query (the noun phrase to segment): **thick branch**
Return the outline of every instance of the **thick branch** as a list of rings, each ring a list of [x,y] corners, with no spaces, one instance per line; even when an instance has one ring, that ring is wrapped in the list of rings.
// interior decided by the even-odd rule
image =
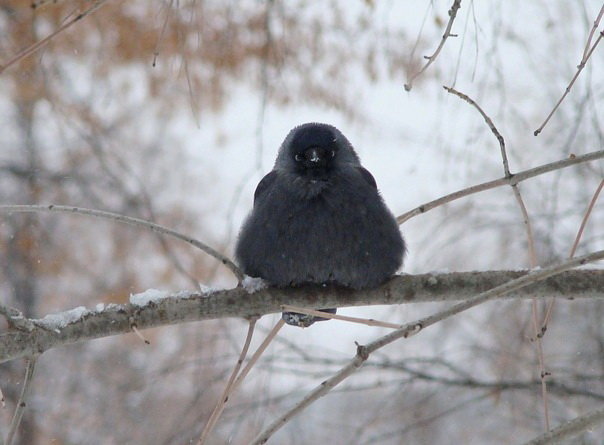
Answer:
[[[38,326],[30,332],[11,330],[0,335],[0,363],[17,358],[29,356],[62,345],[131,332],[132,323],[141,329],[193,321],[231,317],[248,317],[281,312],[281,306],[285,304],[311,308],[401,304],[406,303],[456,301],[462,300],[526,274],[522,271],[489,271],[440,274],[407,275],[397,276],[377,289],[354,291],[344,289],[314,288],[285,289],[267,288],[250,294],[243,288],[216,291],[206,294],[192,293],[188,294],[174,293],[173,297],[151,302],[143,306],[129,304],[121,305],[110,305],[101,312],[82,312],[81,316],[62,327],[49,329],[48,324]],[[565,272],[507,295],[506,298],[554,297],[572,299],[577,298],[604,299],[604,270],[580,270]]]

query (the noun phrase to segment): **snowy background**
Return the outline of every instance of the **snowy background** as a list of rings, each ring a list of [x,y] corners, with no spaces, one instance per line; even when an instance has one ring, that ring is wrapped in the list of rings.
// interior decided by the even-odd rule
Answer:
[[[345,134],[375,178],[387,205],[396,216],[452,191],[504,176],[499,145],[476,110],[441,87],[452,86],[476,100],[505,137],[512,172],[604,148],[604,54],[598,46],[570,93],[539,137],[533,136],[577,70],[589,31],[602,5],[595,0],[574,2],[522,1],[463,2],[441,54],[407,93],[402,86],[436,48],[447,24],[450,1],[245,2],[111,2],[55,38],[46,48],[0,73],[0,200],[1,204],[52,203],[103,209],[153,220],[202,240],[230,257],[242,221],[251,208],[255,185],[272,167],[279,146],[291,127],[310,121],[331,123]],[[532,332],[530,302],[497,302],[475,309],[384,350],[342,388],[318,402],[273,438],[274,443],[471,443],[520,443],[544,431],[538,360]],[[185,443],[196,440],[236,359],[248,326],[242,320],[220,320],[145,331],[150,347],[131,334],[52,350],[41,357],[21,443]],[[163,243],[145,230],[72,215],[3,215],[0,220],[1,296],[33,318],[75,308],[127,302],[130,295],[152,288],[167,292],[234,286],[233,276],[204,254],[174,240]],[[211,443],[246,443],[268,423],[354,355],[357,346],[387,332],[332,320],[304,330],[286,326],[225,412]],[[468,197],[414,218],[400,226],[409,248],[404,273],[528,268],[526,231],[511,189],[501,188]],[[560,302],[544,342],[546,364],[558,384],[577,391],[551,389],[550,414],[554,425],[586,411],[604,400],[602,348],[604,306],[599,302]],[[543,266],[567,258],[586,207],[604,174],[604,165],[598,161],[531,179],[519,185],[534,226],[538,263]],[[27,2],[11,1],[0,7],[1,61],[56,29],[73,12],[76,2],[41,3],[33,12]],[[435,311],[440,305],[341,309],[343,314],[401,323]],[[604,248],[602,205],[596,205],[577,255]],[[23,373],[19,363],[2,364],[2,389],[10,401]],[[263,316],[258,332],[267,333],[279,316]],[[496,382],[521,382],[527,386],[508,390]],[[598,430],[576,443],[598,443]]]

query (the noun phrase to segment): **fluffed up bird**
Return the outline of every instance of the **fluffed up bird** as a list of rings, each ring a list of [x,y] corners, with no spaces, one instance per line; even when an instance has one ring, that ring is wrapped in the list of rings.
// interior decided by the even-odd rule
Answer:
[[[253,277],[260,277],[272,285],[280,287],[300,286],[305,284],[332,285],[355,289],[373,288],[381,284],[393,275],[402,264],[405,248],[405,244],[394,217],[383,202],[371,173],[360,165],[360,161],[351,144],[338,129],[330,125],[318,123],[306,123],[290,131],[281,146],[273,170],[261,180],[255,191],[253,209],[242,227],[236,247],[236,257],[244,273]],[[285,312],[282,318],[289,324],[306,327],[324,318]],[[321,311],[335,313],[335,308]]]

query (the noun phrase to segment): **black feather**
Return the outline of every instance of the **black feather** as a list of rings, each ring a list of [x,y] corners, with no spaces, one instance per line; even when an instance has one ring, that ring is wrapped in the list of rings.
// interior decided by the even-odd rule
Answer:
[[[242,227],[236,248],[236,256],[245,274],[264,279],[273,285],[281,287],[315,284],[335,285],[356,289],[376,287],[393,275],[402,264],[405,245],[394,217],[384,204],[371,173],[362,167],[353,147],[340,131],[331,125],[312,123],[293,128],[282,144],[273,170],[260,181],[254,196],[254,208]],[[313,318],[301,322],[297,318],[293,323],[309,325],[318,319]]]

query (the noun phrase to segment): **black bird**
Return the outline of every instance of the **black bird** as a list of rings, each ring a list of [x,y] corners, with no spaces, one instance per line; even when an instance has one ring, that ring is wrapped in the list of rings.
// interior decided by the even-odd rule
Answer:
[[[253,209],[241,229],[236,248],[236,256],[244,273],[253,277],[260,277],[272,285],[280,287],[298,286],[307,284],[332,285],[355,289],[372,288],[381,284],[394,274],[401,265],[405,251],[405,244],[394,217],[383,202],[371,173],[361,166],[360,161],[351,144],[338,129],[330,125],[318,123],[306,123],[290,131],[281,146],[273,170],[260,181],[255,192]],[[282,318],[289,324],[307,326],[324,318],[285,312]],[[335,314],[336,309],[322,309]]]

